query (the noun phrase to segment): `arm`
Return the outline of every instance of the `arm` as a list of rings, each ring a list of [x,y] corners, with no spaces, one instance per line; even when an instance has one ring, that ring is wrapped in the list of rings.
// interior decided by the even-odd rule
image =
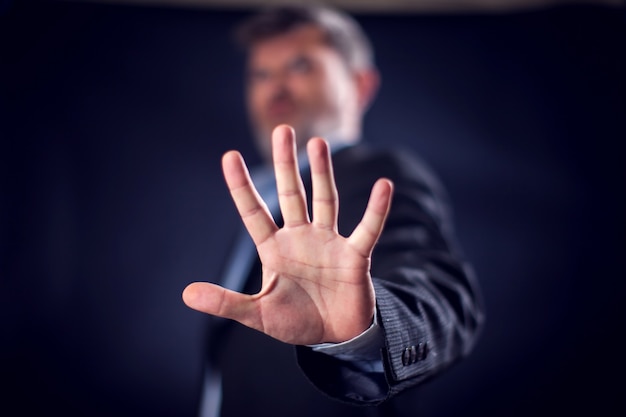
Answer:
[[[405,176],[389,170],[401,183],[401,193],[395,197],[394,215],[372,258],[372,251],[379,238],[390,206],[392,183],[387,180],[362,181],[342,196],[342,211],[339,215],[337,193],[327,146],[320,138],[311,140],[308,147],[312,176],[312,221],[309,217],[303,185],[298,172],[292,131],[283,125],[274,131],[274,159],[281,212],[284,219],[284,228],[277,227],[255,190],[240,155],[232,151],[223,158],[225,178],[240,214],[257,247],[263,267],[261,292],[253,295],[240,294],[209,283],[191,283],[183,293],[184,302],[190,307],[209,314],[232,319],[287,343],[298,345],[301,366],[314,384],[334,397],[354,402],[376,404],[407,386],[415,384],[452,362],[462,344],[448,342],[459,327],[451,320],[453,307],[448,293],[429,292],[438,273],[430,274],[429,265],[434,262],[428,254],[432,248],[447,254],[447,247],[437,248],[429,242],[421,249],[411,228],[427,227],[426,233],[437,239],[444,227],[429,221],[427,192],[414,196],[415,187],[404,184]],[[381,357],[386,373],[358,371],[353,364],[300,346],[328,342],[337,343],[352,339],[370,327],[376,302],[379,322],[384,330],[385,344]],[[362,171],[338,176],[338,183],[343,192],[343,180],[349,177],[368,178],[386,172],[361,163]],[[351,233],[346,238],[338,233],[337,215],[343,228],[349,223]],[[430,353],[420,348],[423,339],[430,345]],[[397,203],[405,200],[403,189],[407,192],[406,205]],[[469,294],[469,302],[474,303],[474,294]],[[403,354],[407,365],[401,363]],[[424,188],[418,180],[418,189]]]
[[[384,343],[378,357],[384,366],[385,375],[369,373],[351,363],[298,346],[299,363],[310,380],[323,391],[336,398],[358,403],[376,404],[395,395],[408,387],[416,385],[436,375],[467,354],[475,344],[483,318],[483,313],[479,290],[471,269],[456,246],[451,217],[444,190],[423,163],[404,152],[395,154],[368,151],[358,148],[340,152],[334,159],[337,184],[341,197],[340,229],[350,229],[362,210],[364,193],[377,177],[384,176],[394,181],[394,197],[384,230],[374,250],[371,269],[375,290],[379,324],[383,329]]]

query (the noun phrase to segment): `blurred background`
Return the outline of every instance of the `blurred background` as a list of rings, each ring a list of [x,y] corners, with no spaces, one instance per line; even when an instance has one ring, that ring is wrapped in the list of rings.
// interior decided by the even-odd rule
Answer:
[[[179,294],[189,281],[212,279],[227,248],[224,239],[235,213],[220,172],[219,159],[225,150],[236,148],[252,163],[260,161],[251,144],[243,103],[243,60],[231,43],[232,26],[264,1],[14,1],[0,0],[0,220],[1,414],[7,416],[56,411],[65,415],[114,416],[192,416],[200,390],[204,316],[184,307]],[[439,174],[451,194],[459,238],[482,283],[488,322],[472,356],[421,388],[417,416],[507,416],[587,414],[625,416],[624,376],[625,228],[624,181],[626,16],[621,1],[343,1],[329,2],[352,12],[372,38],[382,76],[382,89],[365,122],[366,140],[378,145],[407,146],[422,155]]]

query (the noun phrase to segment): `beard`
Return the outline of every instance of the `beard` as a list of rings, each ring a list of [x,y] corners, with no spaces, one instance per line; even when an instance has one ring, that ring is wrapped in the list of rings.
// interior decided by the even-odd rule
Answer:
[[[271,135],[274,128],[281,124],[287,124],[294,129],[298,152],[304,152],[309,139],[313,137],[321,137],[328,140],[338,138],[341,124],[340,116],[342,111],[328,107],[321,110],[308,107],[294,98],[287,89],[278,92],[268,100],[263,112],[252,118],[252,125],[256,146],[261,155],[266,161],[271,163],[272,157]]]

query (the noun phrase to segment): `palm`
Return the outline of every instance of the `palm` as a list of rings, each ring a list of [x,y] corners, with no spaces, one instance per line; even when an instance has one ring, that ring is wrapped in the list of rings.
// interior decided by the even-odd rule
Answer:
[[[322,341],[339,341],[346,340],[363,331],[370,324],[374,305],[373,293],[369,276],[369,261],[352,249],[345,239],[332,231],[321,229],[311,225],[304,225],[294,229],[282,229],[271,239],[258,248],[263,266],[263,287],[258,296],[260,313],[257,322],[253,326],[280,340],[296,344],[310,344]]]
[[[309,154],[313,183],[313,222],[309,220],[302,183],[297,170],[293,132],[289,127],[281,126],[274,131],[274,161],[280,205],[285,223],[283,228],[277,227],[252,185],[240,155],[234,151],[224,156],[224,173],[235,202],[245,224],[257,247],[263,268],[262,287],[258,294],[250,295],[240,294],[209,283],[194,283],[186,288],[183,297],[189,307],[211,314],[232,319],[282,341],[294,344],[311,344],[323,342],[339,342],[351,339],[366,329],[371,322],[375,304],[373,289],[369,272],[371,251],[381,231],[389,206],[392,185],[383,179],[375,186],[363,219],[351,236],[344,238],[337,233],[337,197],[327,145],[320,139],[309,141]]]

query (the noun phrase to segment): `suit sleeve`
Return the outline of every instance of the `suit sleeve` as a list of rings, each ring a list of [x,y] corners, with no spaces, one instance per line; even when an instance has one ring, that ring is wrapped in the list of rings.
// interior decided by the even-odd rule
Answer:
[[[311,382],[320,390],[333,398],[350,403],[365,405],[380,404],[406,389],[434,377],[470,352],[480,332],[484,317],[480,292],[472,268],[465,260],[454,236],[451,212],[445,191],[436,177],[417,157],[406,152],[390,153],[376,153],[356,148],[338,154],[334,159],[335,173],[340,199],[340,232],[345,235],[351,233],[363,214],[373,184],[379,177],[386,177],[394,181],[394,194],[391,209],[382,234],[372,256],[372,274],[377,303],[378,319],[385,335],[385,346],[380,353],[385,373],[366,373],[346,362],[301,346],[296,347],[299,365]]]

